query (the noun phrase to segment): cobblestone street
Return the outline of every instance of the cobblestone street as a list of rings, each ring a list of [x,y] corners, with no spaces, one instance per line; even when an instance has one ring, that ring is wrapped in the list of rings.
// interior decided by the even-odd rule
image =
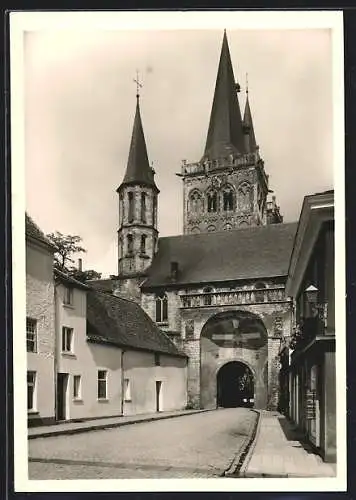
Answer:
[[[130,425],[114,429],[96,431],[74,435],[66,435],[55,437],[40,438],[29,441],[29,479],[45,479],[166,478],[219,477],[228,468],[253,429],[257,414],[249,409],[236,408],[214,411],[152,422]]]

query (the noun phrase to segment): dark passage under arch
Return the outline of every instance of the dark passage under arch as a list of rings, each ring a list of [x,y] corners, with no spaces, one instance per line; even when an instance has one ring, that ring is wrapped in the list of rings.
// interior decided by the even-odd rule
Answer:
[[[248,366],[242,362],[232,361],[222,366],[218,372],[217,377],[217,407],[254,407],[254,380],[252,372]]]

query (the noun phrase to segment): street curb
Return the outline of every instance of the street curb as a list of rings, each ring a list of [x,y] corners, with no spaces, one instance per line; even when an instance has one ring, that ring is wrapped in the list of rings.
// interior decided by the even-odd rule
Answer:
[[[231,464],[227,470],[223,474],[224,477],[240,477],[241,475],[240,471],[245,465],[247,461],[249,461],[256,443],[259,432],[260,425],[261,415],[260,411],[252,409],[252,411],[257,414],[257,418],[254,424],[253,429],[251,435],[246,437]]]
[[[259,410],[254,410],[257,414],[258,412],[258,417],[254,434],[253,438],[251,440],[249,448],[242,464],[238,472],[238,477],[247,477],[246,474],[247,469],[250,462],[255,449],[256,445],[260,432],[262,417],[262,412]]]
[[[180,417],[197,414],[209,411],[213,411],[210,409],[203,409],[194,411],[190,413],[186,413],[170,415],[163,415],[159,417],[151,417],[144,419],[133,420],[121,422],[105,423],[89,426],[91,427],[80,427],[72,429],[55,430],[51,431],[46,431],[40,434],[28,435],[28,439],[35,439],[40,438],[53,437],[63,435],[69,435],[113,428],[129,425],[150,422],[167,419]]]

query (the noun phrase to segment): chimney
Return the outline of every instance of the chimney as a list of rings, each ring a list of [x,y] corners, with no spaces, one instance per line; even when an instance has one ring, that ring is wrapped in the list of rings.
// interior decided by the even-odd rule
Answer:
[[[78,260],[78,269],[81,273],[82,271],[82,260],[80,257]]]
[[[171,263],[171,278],[174,282],[175,281],[177,280],[178,272],[178,262],[174,261],[172,262]]]

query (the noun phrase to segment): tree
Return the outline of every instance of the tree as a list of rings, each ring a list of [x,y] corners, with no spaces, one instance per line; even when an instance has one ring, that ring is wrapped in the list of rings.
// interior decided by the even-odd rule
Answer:
[[[61,271],[66,272],[71,272],[69,267],[70,263],[74,263],[73,254],[85,252],[87,251],[82,247],[78,244],[83,240],[80,236],[76,235],[64,235],[58,231],[54,233],[47,234],[47,238],[53,243],[56,248],[56,251],[54,255],[54,264],[55,268]]]

